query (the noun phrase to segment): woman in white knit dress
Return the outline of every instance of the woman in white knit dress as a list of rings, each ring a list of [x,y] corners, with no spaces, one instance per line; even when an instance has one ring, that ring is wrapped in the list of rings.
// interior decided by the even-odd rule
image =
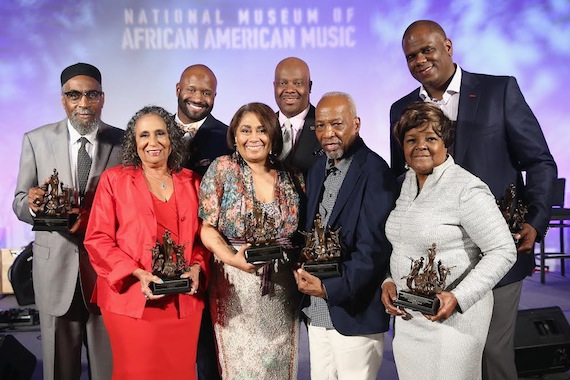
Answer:
[[[493,308],[492,289],[516,261],[516,249],[512,236],[491,192],[481,180],[455,164],[447,149],[453,140],[453,125],[436,105],[422,102],[410,105],[394,128],[394,133],[402,145],[409,169],[405,176],[400,196],[386,223],[386,234],[393,247],[390,263],[390,275],[383,284],[382,300],[388,313],[395,315],[394,356],[400,380],[453,379],[464,380],[481,378],[481,359]],[[445,289],[437,295],[441,303],[436,315],[428,316],[415,311],[398,308],[393,305],[397,291],[408,290],[406,278],[410,272],[411,259],[427,258],[427,251],[434,242],[437,247],[436,261],[451,269],[447,276]]]

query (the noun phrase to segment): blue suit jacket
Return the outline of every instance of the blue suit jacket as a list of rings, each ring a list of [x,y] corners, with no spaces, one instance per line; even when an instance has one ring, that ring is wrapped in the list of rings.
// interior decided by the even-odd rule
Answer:
[[[205,121],[199,129],[189,145],[188,152],[189,156],[184,167],[188,168],[202,176],[203,176],[212,161],[219,156],[231,154],[233,151],[227,144],[226,138],[228,126],[215,118],[211,115],[208,115]]]
[[[385,161],[367,147],[361,139],[357,138],[350,150],[354,157],[341,187],[328,224],[333,230],[340,228],[340,238],[342,249],[342,277],[323,279],[328,297],[327,301],[331,318],[335,329],[343,335],[360,335],[384,332],[389,329],[389,318],[380,299],[381,295],[380,286],[389,267],[391,247],[384,233],[385,222],[394,205],[396,190],[396,185],[394,177]],[[310,170],[307,178],[308,218],[305,230],[310,231],[313,227],[313,222],[318,209],[325,177],[326,157],[320,157]]]
[[[539,123],[524,98],[514,77],[475,74],[463,71],[460,92],[460,98],[456,128],[454,155],[455,162],[484,181],[497,199],[502,199],[510,184],[516,184],[518,195],[530,206],[525,220],[536,229],[540,238],[546,233],[551,211],[550,198],[551,189],[557,176],[557,168],[546,142]],[[501,286],[521,280],[532,272],[534,265],[534,255],[519,254],[517,262],[497,286]],[[390,113],[390,126],[398,120],[406,106],[414,101],[421,101],[418,88],[393,104]],[[391,164],[395,175],[403,174],[405,161],[402,149],[391,133]],[[523,182],[522,171],[526,172],[526,186]]]

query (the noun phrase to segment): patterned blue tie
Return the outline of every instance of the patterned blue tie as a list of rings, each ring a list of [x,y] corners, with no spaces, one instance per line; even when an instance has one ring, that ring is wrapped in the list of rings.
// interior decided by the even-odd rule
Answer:
[[[84,136],[80,138],[81,145],[78,152],[77,167],[78,179],[79,189],[79,193],[80,197],[84,197],[87,183],[89,176],[92,160],[86,150],[85,146],[88,141]]]

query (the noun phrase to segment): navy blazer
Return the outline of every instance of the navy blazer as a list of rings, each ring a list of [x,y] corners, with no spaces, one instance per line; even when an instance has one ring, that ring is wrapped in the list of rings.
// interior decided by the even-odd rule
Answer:
[[[188,168],[202,176],[203,176],[212,161],[219,156],[232,154],[233,150],[227,145],[227,134],[228,126],[215,118],[210,114],[197,131],[188,148],[188,157],[184,167]]]
[[[303,127],[297,140],[293,148],[284,160],[284,163],[298,169],[306,176],[309,169],[315,163],[319,156],[321,149],[320,143],[318,141],[314,130],[315,118],[315,107],[311,105],[305,119]]]
[[[516,184],[518,194],[528,206],[526,221],[538,231],[538,237],[542,238],[546,234],[551,212],[550,195],[552,187],[557,177],[557,168],[537,119],[526,102],[514,77],[477,74],[462,71],[462,77],[453,156],[456,163],[480,178],[488,185],[495,198],[502,199],[510,184]],[[518,281],[531,274],[535,264],[533,255],[519,253],[517,262],[497,286],[501,286]],[[393,104],[390,113],[390,126],[398,120],[406,106],[415,101],[421,101],[418,88]],[[393,135],[391,126],[391,164],[395,175],[403,174],[405,161],[402,149]],[[522,171],[526,172],[526,186],[523,182]]]
[[[327,226],[334,230],[340,228],[340,239],[342,250],[342,277],[322,279],[328,298],[327,302],[334,327],[339,333],[350,336],[380,333],[389,330],[389,318],[381,301],[381,291],[380,286],[388,270],[391,246],[385,235],[385,222],[395,203],[396,184],[393,174],[385,161],[365,145],[359,136],[347,154],[353,154],[353,159],[339,192]],[[307,194],[308,202],[306,231],[311,231],[320,201],[325,175],[326,157],[321,156],[309,172],[307,180]]]

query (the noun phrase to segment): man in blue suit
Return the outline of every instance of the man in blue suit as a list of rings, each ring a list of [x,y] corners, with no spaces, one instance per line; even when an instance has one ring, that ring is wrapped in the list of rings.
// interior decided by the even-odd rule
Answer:
[[[181,75],[180,80],[176,85],[176,95],[178,99],[178,108],[175,118],[178,125],[185,131],[184,138],[188,147],[188,157],[184,166],[198,173],[203,176],[212,161],[219,156],[231,154],[232,150],[228,146],[226,137],[228,126],[215,118],[211,115],[217,90],[217,79],[211,69],[200,63],[186,68]],[[203,313],[197,351],[197,372],[199,380],[215,380],[220,379],[213,329],[208,304],[206,304]]]
[[[549,221],[551,208],[549,196],[557,174],[557,169],[538,122],[523,96],[514,77],[474,74],[463,70],[452,61],[453,46],[440,25],[432,21],[420,20],[411,24],[404,33],[402,45],[410,73],[422,85],[393,104],[390,113],[391,126],[398,120],[406,106],[415,101],[424,101],[436,103],[452,121],[456,122],[455,139],[451,153],[457,163],[486,182],[495,197],[501,200],[512,183],[516,186],[517,195],[529,208],[522,230],[515,237],[518,241],[518,258],[516,263],[494,290],[495,305],[483,359],[483,379],[518,379],[514,359],[514,334],[516,318],[523,279],[532,273],[534,266],[533,244],[545,235]],[[391,162],[394,173],[400,176],[405,170],[405,162],[402,150],[391,132]],[[526,184],[521,174],[526,171]]]
[[[346,93],[334,92],[325,94],[316,107],[315,132],[326,157],[321,156],[309,171],[307,179],[307,231],[312,231],[315,217],[319,214],[327,230],[339,230],[342,262],[340,277],[320,279],[300,268],[294,273],[299,290],[310,297],[304,297],[307,306],[303,310],[307,318],[312,380],[346,379],[376,379],[382,360],[384,332],[389,329],[389,319],[380,300],[380,285],[388,269],[391,247],[384,234],[385,221],[394,204],[397,184],[386,162],[367,147],[359,135],[360,121],[352,98]]]

